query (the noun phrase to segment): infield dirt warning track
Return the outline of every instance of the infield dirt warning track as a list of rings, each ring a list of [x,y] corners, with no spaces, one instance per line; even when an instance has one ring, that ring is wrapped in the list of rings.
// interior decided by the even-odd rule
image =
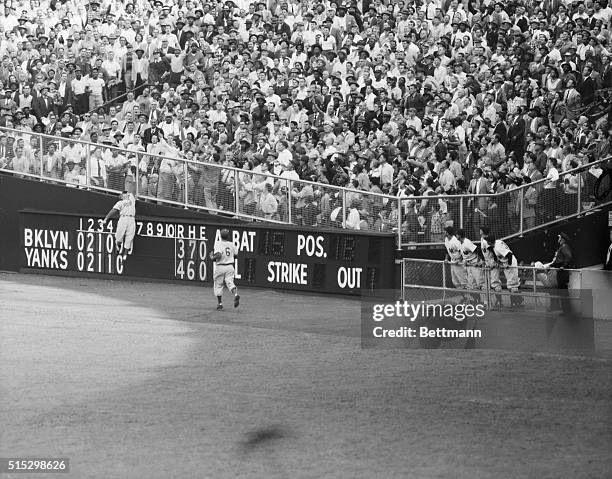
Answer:
[[[71,472],[57,477],[92,478],[455,478],[607,478],[612,470],[612,361],[609,357],[480,350],[394,350],[362,349],[360,345],[360,304],[357,299],[241,289],[241,307],[234,311],[227,296],[225,312],[217,313],[211,287],[9,274],[0,274],[0,457],[69,457]],[[20,474],[0,477],[51,477],[38,474]]]

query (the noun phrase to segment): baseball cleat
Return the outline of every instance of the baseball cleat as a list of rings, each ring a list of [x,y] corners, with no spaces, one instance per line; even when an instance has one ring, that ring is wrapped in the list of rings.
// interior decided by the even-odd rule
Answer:
[[[223,305],[222,304],[218,304],[216,309],[218,310],[222,310],[223,309]]]
[[[234,298],[234,308],[238,307],[240,302],[240,296],[238,295],[237,294]]]

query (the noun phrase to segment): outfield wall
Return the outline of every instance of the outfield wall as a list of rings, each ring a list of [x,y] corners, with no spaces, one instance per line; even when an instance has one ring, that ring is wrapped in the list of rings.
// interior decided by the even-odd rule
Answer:
[[[341,230],[309,229],[272,224],[238,221],[227,217],[138,201],[137,206],[137,231],[133,255],[124,260],[116,253],[113,234],[115,223],[103,227],[100,221],[117,200],[106,194],[9,176],[0,174],[0,270],[47,273],[65,275],[195,282],[205,284],[212,283],[213,264],[207,256],[223,226],[229,228],[240,251],[236,265],[237,284],[276,289],[357,295],[365,291],[389,290],[395,287],[395,237],[390,234],[375,234]]]

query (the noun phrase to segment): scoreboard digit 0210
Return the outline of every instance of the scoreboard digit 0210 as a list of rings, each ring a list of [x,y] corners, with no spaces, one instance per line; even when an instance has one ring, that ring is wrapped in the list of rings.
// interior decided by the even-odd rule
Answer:
[[[360,292],[394,288],[394,241],[392,235],[377,235],[329,231],[308,232],[289,228],[257,224],[222,225],[204,221],[146,217],[136,219],[136,233],[133,254],[125,259],[116,252],[115,236],[116,220],[102,223],[102,217],[97,217],[24,210],[20,213],[21,265],[23,270],[109,277],[147,278],[205,283],[212,282],[214,264],[208,256],[223,227],[228,228],[239,251],[235,266],[237,284],[269,288],[356,294]]]

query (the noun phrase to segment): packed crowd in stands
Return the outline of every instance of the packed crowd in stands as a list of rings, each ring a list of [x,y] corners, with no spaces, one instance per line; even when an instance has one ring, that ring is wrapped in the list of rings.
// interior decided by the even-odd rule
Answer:
[[[549,0],[496,2],[459,0],[316,2],[293,0],[195,2],[191,0],[105,0],[101,1],[9,0],[0,6],[0,126],[23,132],[0,130],[0,167],[76,183],[88,171],[87,184],[134,191],[136,182],[142,195],[285,221],[290,201],[296,212],[291,221],[308,226],[342,222],[341,196],[326,184],[356,189],[346,196],[346,227],[390,231],[397,225],[397,202],[366,193],[382,193],[397,197],[447,195],[449,200],[407,200],[401,214],[407,235],[415,241],[442,241],[445,226],[457,221],[458,209],[452,195],[499,193],[545,178],[537,187],[521,189],[521,197],[477,198],[464,206],[474,233],[482,223],[499,224],[496,234],[501,237],[522,220],[524,228],[565,213],[589,175],[562,175],[565,171],[607,156],[611,149],[607,105],[608,89],[612,87],[611,2]],[[63,139],[40,141],[29,132],[52,134]],[[101,145],[93,148],[67,142],[78,139]],[[516,202],[523,202],[524,211],[519,215]],[[270,172],[285,180],[257,174]],[[240,168],[239,176],[224,166]]]

